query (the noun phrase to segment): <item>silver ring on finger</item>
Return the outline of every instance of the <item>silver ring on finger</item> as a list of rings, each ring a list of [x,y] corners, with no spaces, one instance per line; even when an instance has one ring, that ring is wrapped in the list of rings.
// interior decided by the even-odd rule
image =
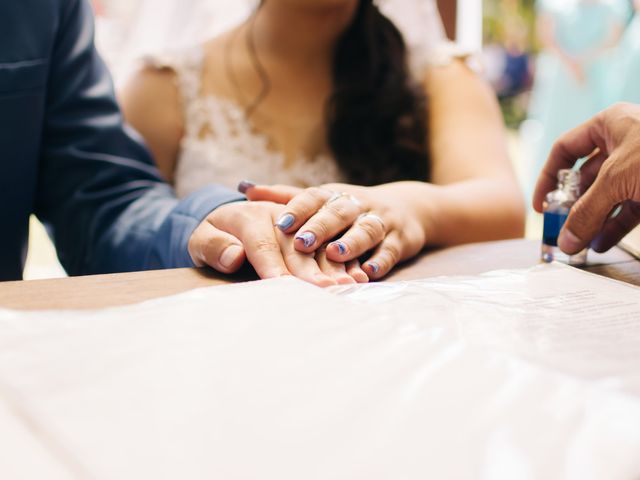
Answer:
[[[374,213],[370,212],[366,212],[359,216],[358,219],[360,221],[364,219],[371,219],[376,221],[379,222],[382,227],[384,232],[386,233],[387,232],[386,225],[383,219],[378,215]]]
[[[320,210],[325,210],[329,205],[330,204],[336,201],[344,196],[344,194],[338,192],[334,192],[330,191],[331,195],[331,197],[321,206]]]
[[[321,209],[325,209],[332,203],[343,198],[345,198],[352,203],[358,207],[362,207],[362,203],[354,196],[344,192],[334,192],[332,196],[325,202]]]
[[[347,194],[343,192],[332,192],[332,196],[325,202],[325,205],[327,205],[336,201],[342,198],[347,196]]]

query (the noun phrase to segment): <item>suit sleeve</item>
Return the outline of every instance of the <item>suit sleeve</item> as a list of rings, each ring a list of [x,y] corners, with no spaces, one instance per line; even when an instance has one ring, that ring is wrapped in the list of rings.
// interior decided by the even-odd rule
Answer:
[[[223,204],[244,199],[239,194],[219,186],[210,186],[178,202],[171,188],[163,182],[148,151],[136,133],[124,126],[109,73],[95,49],[93,15],[87,0],[64,0],[51,57],[48,91],[35,212],[50,230],[61,262],[71,275],[193,266],[187,250],[188,241],[194,229],[212,210]]]

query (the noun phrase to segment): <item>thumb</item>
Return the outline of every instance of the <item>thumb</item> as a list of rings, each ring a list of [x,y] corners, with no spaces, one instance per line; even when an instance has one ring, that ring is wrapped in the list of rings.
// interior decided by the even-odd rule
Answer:
[[[286,204],[293,198],[302,192],[302,189],[295,187],[284,185],[275,185],[267,186],[257,185],[246,190],[245,194],[250,201],[266,201],[281,204]]]
[[[575,203],[570,212],[558,239],[558,244],[561,250],[567,254],[571,255],[579,252],[590,245],[591,241],[599,234],[613,209],[619,203],[613,195],[618,187],[615,182],[605,179],[604,175],[599,175],[585,194]]]
[[[189,253],[195,265],[201,267],[207,265],[222,273],[233,273],[240,269],[246,259],[245,249],[240,241],[235,236],[214,227],[212,224],[205,220],[196,228],[189,241]]]

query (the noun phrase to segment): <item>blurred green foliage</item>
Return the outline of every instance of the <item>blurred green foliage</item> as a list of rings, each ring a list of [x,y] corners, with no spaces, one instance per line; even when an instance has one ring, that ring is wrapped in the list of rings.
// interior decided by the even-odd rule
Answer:
[[[484,0],[483,28],[485,45],[497,44],[502,46],[506,49],[512,49],[526,53],[533,57],[537,51],[536,32],[535,25],[536,17],[535,0]],[[527,115],[529,92],[523,92],[519,94],[500,99],[500,104],[506,125],[510,128],[517,128]]]
[[[517,35],[524,42],[527,51],[531,52],[535,51],[536,40],[535,31],[535,19],[536,15],[535,6],[535,0],[484,0],[484,17],[483,22],[485,43],[496,43],[507,44],[511,38]]]

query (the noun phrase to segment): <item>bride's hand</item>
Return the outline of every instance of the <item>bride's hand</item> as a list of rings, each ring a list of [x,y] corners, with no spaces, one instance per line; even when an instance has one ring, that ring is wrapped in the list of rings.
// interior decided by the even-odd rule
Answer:
[[[328,242],[326,249],[328,259],[338,263],[355,260],[371,251],[371,255],[361,267],[370,279],[379,279],[388,274],[395,265],[418,254],[425,245],[425,234],[422,224],[406,205],[385,192],[383,187],[362,187],[344,184],[330,184],[303,190],[298,188],[280,185],[270,186],[256,186],[247,182],[242,189],[251,201],[270,201],[287,205],[284,211],[277,219],[276,226],[286,233],[295,233],[295,247],[299,252],[311,253]]]
[[[368,281],[368,277],[362,270],[357,260],[349,262],[341,261],[335,262],[327,258],[325,249],[319,249],[313,254],[296,251],[294,247],[294,236],[274,227],[274,223],[284,211],[283,206],[270,202],[235,202],[216,208],[196,229],[189,240],[189,253],[196,266],[208,265],[223,273],[232,273],[240,269],[245,260],[249,261],[261,278],[273,278],[285,275],[292,275],[319,286],[325,286]]]

